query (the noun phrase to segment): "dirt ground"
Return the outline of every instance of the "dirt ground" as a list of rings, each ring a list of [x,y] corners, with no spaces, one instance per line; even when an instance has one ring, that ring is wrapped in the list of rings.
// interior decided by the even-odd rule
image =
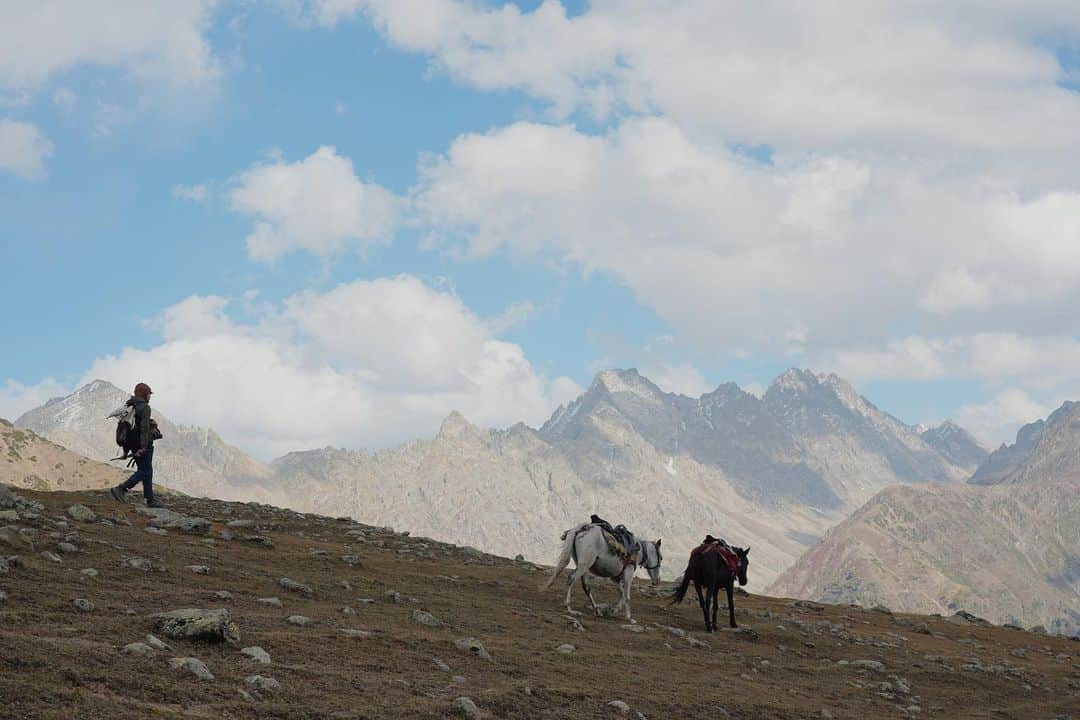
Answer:
[[[0,522],[0,556],[17,555],[0,584],[0,718],[452,718],[457,697],[470,697],[485,718],[873,718],[1080,718],[1080,643],[1067,639],[937,617],[923,617],[757,596],[736,597],[737,617],[744,631],[705,634],[696,599],[671,607],[669,584],[653,590],[639,577],[633,590],[634,627],[622,619],[568,616],[561,604],[563,580],[541,593],[544,568],[353,523],[261,506],[174,497],[166,499],[173,510],[214,522],[206,535],[172,529],[153,535],[133,504],[119,505],[104,492],[46,493],[17,490],[18,494],[45,507]],[[140,658],[120,651],[154,631],[156,613],[187,607],[228,609],[242,636],[239,645],[175,640],[156,634],[173,648]],[[174,655],[200,658],[216,678],[208,682],[168,665]],[[254,695],[243,679],[255,674],[275,678],[281,690],[269,696]],[[475,638],[490,652],[491,662],[454,646],[461,638]],[[97,519],[78,522],[65,512],[76,502],[93,509]],[[239,651],[254,644],[267,650],[273,662],[261,665]],[[311,597],[280,586],[283,577],[311,586]],[[594,593],[614,603],[614,586],[595,581]],[[152,570],[138,570],[122,563],[134,555],[150,561]],[[413,618],[419,609],[431,613],[442,626],[426,626]],[[307,615],[314,623],[303,628],[285,622],[289,615]],[[95,604],[89,613],[74,608],[76,597]],[[584,612],[587,601],[577,587],[573,605]],[[272,538],[272,548],[244,538],[253,535]],[[194,564],[210,568],[206,575],[187,569]],[[282,608],[257,601],[280,597]],[[564,643],[576,648],[567,654],[555,650]],[[686,558],[665,558],[668,564],[682,565]],[[342,629],[368,631],[350,637]]]

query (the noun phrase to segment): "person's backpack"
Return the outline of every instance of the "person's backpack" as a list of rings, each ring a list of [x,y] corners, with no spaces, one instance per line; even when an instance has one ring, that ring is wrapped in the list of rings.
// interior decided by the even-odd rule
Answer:
[[[107,418],[117,418],[115,437],[116,443],[122,453],[111,460],[122,460],[133,454],[139,449],[140,443],[139,431],[135,417],[135,404],[129,402],[110,413]]]

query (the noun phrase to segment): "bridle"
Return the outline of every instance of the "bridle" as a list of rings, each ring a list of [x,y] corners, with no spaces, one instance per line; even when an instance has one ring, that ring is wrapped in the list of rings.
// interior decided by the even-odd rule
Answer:
[[[642,555],[643,563],[645,563],[640,566],[647,571],[657,570],[660,566],[662,562],[658,557],[656,565],[650,566],[647,564],[649,560],[647,547],[644,541],[638,541],[638,547]]]

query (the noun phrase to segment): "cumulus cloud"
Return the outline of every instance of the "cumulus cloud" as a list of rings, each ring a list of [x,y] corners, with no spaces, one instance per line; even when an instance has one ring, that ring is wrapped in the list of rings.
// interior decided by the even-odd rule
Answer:
[[[136,376],[152,384],[162,411],[179,421],[213,427],[231,442],[267,458],[295,449],[329,445],[376,448],[435,433],[442,419],[455,408],[480,425],[505,426],[521,420],[539,425],[557,405],[581,391],[570,378],[546,379],[535,371],[520,346],[493,338],[487,325],[450,292],[433,289],[413,277],[404,275],[341,285],[325,293],[301,292],[276,305],[265,305],[251,322],[237,322],[229,317],[230,301],[225,298],[194,296],[165,310],[159,319],[164,341],[148,350],[130,348],[95,362],[85,378],[102,377],[126,386]]]
[[[51,398],[65,395],[71,390],[50,377],[34,385],[25,385],[10,379],[0,386],[0,417],[12,422],[24,413],[41,405]]]
[[[998,393],[985,403],[966,405],[960,408],[956,414],[957,422],[992,447],[1002,443],[1011,443],[1015,441],[1015,433],[1020,426],[1045,417],[1057,407],[1036,401],[1026,392],[1020,389],[1010,387]]]
[[[35,89],[55,75],[87,65],[122,70],[139,80],[188,87],[207,84],[219,75],[219,64],[206,38],[216,0],[112,0],[90,3],[73,0],[36,0],[32,2],[7,2],[0,4],[0,86]]]
[[[1080,123],[1080,99],[1059,85],[1066,72],[1041,38],[1080,36],[1076,10],[1060,0],[994,4],[959,3],[903,5],[882,1],[838,3],[828,10],[795,0],[765,6],[731,1],[687,0],[659,4],[645,0],[594,0],[583,13],[571,17],[561,3],[549,0],[526,12],[509,2],[496,7],[464,0],[314,0],[308,3],[314,16],[328,27],[362,11],[392,45],[429,55],[436,68],[471,86],[487,90],[514,88],[551,103],[559,115],[583,108],[602,116],[614,112],[660,112],[687,127],[703,128],[751,144],[780,144],[791,147],[944,145],[999,150],[1015,147],[1044,148],[1079,142],[1068,129]]]
[[[1024,198],[991,185],[938,176],[907,164],[811,154],[778,155],[769,166],[752,162],[723,145],[698,141],[666,118],[629,118],[603,134],[587,134],[573,127],[521,122],[483,134],[464,134],[442,155],[426,160],[413,198],[416,215],[429,227],[432,243],[467,258],[503,252],[519,256],[548,257],[613,274],[681,333],[710,349],[814,352],[859,337],[882,337],[883,330],[922,315],[962,332],[1022,330],[1028,322],[1023,315],[998,312],[1002,307],[1052,307],[1075,296],[1080,286],[1079,192]]]
[[[305,159],[290,164],[277,157],[257,165],[239,174],[229,197],[234,210],[253,215],[257,218],[254,230],[247,238],[248,255],[256,260],[269,261],[299,248],[323,256],[339,254],[348,246],[363,251],[372,245],[387,242],[397,226],[403,202],[378,184],[362,182],[356,175],[351,160],[339,155],[334,147],[322,146]]]
[[[29,123],[0,119],[0,171],[7,171],[25,179],[33,180],[42,178],[45,174],[44,160],[53,154],[54,146],[47,136],[37,127]]]

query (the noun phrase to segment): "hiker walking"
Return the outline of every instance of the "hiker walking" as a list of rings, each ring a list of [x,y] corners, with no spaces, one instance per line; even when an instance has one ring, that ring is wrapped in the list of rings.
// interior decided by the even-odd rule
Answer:
[[[157,427],[157,423],[151,419],[151,410],[149,402],[152,391],[148,384],[140,382],[135,386],[133,396],[127,401],[126,405],[134,408],[134,416],[133,429],[137,434],[138,441],[133,454],[136,470],[127,481],[110,489],[110,495],[119,502],[123,502],[126,492],[141,482],[147,507],[161,507],[154,499],[153,486],[153,443],[155,439],[161,439],[161,434]]]

